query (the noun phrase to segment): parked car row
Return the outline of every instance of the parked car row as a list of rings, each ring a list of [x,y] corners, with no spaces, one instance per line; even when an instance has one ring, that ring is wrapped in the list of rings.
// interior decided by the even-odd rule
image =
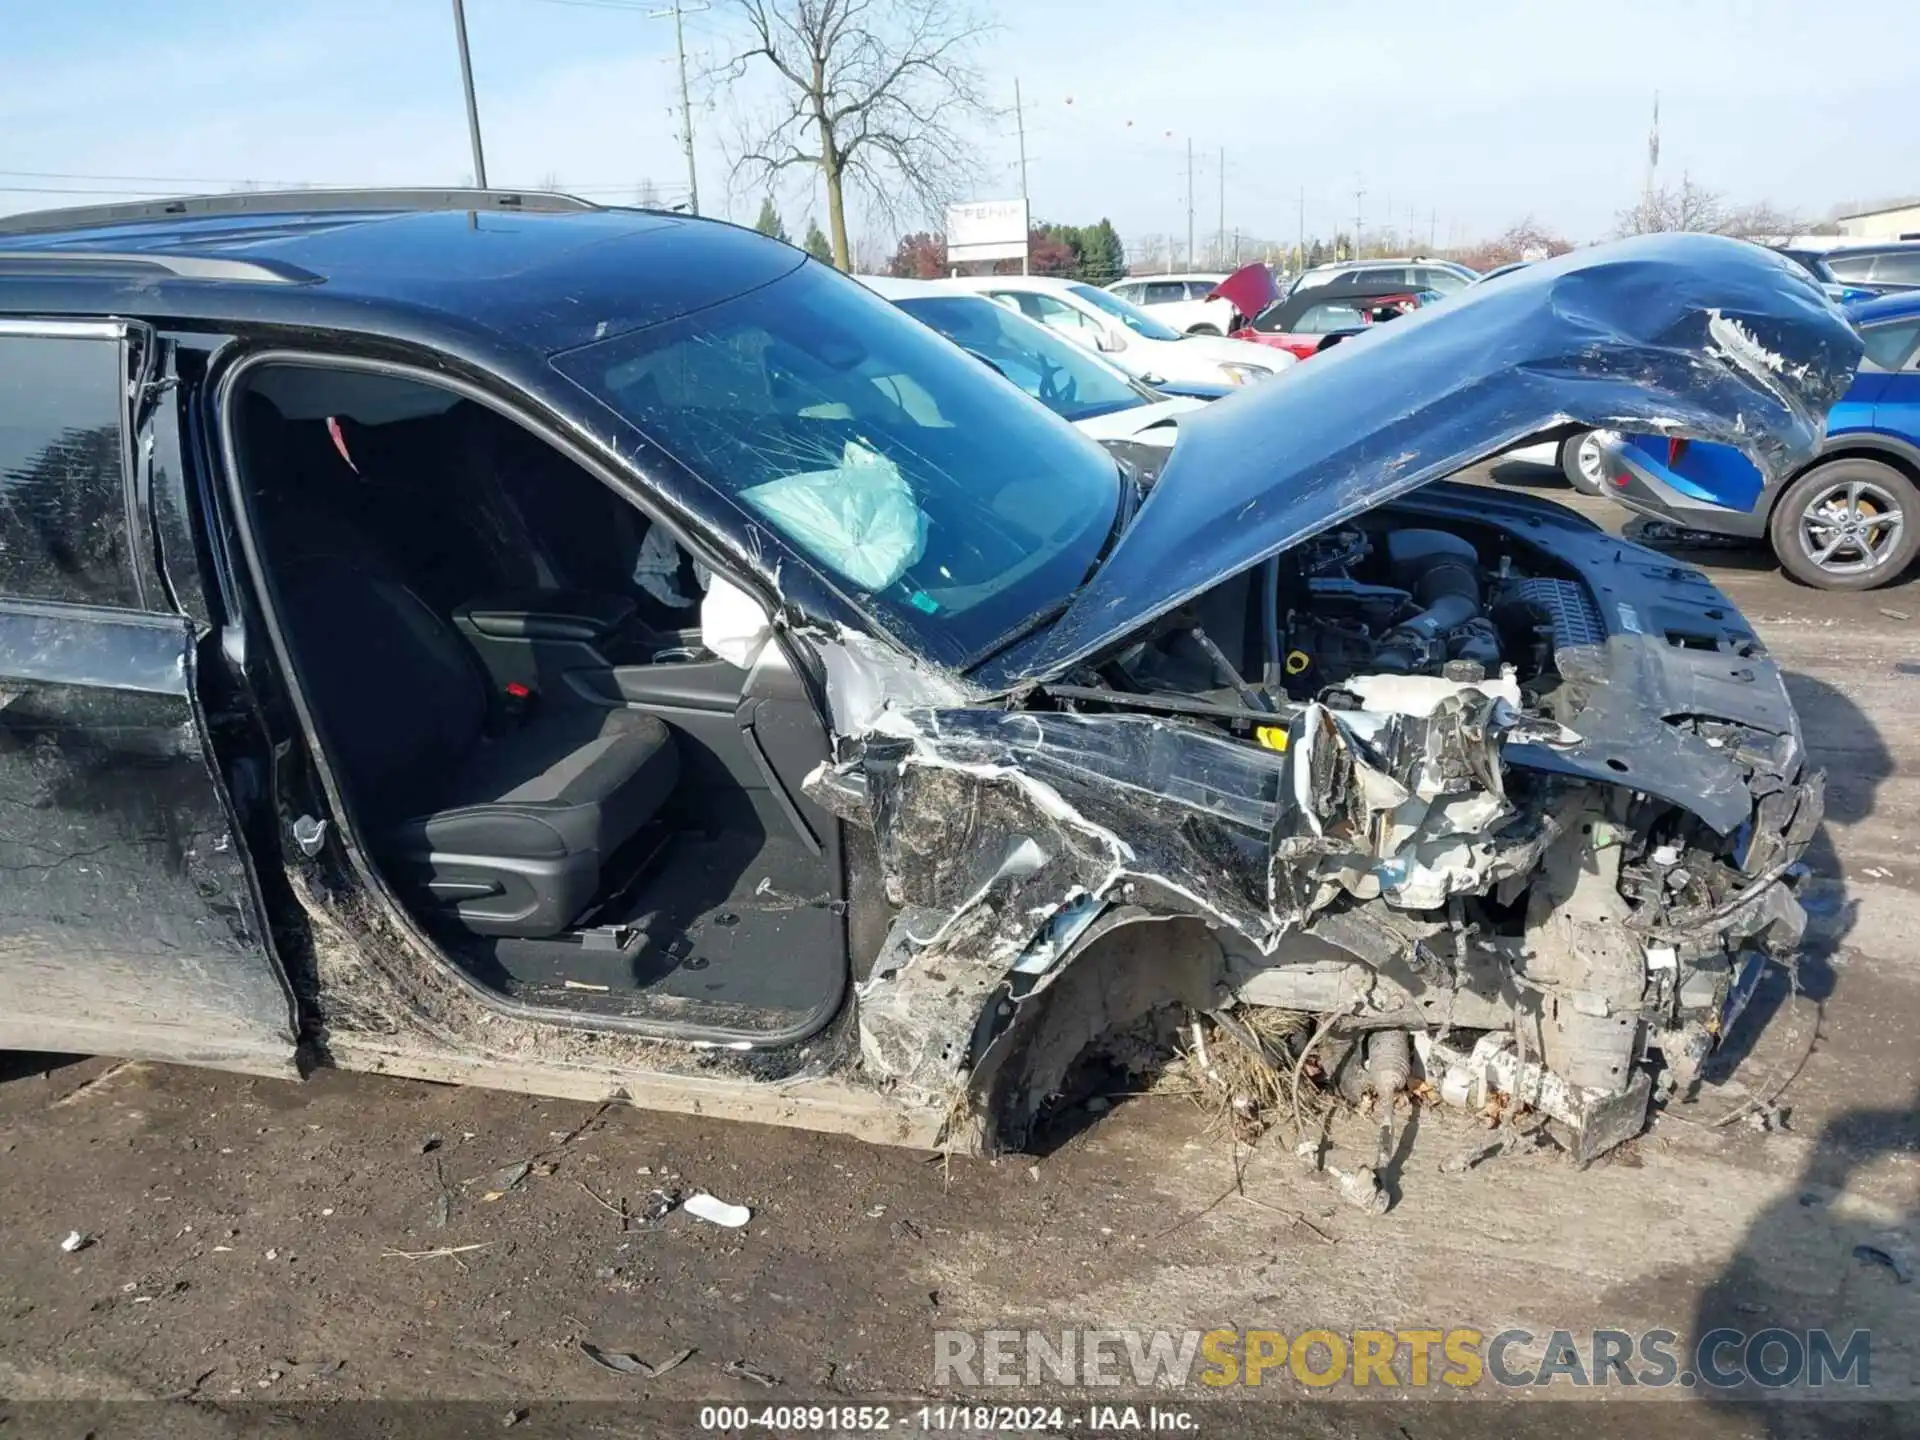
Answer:
[[[997,275],[954,278],[934,283],[977,293],[1012,308],[1081,345],[1114,358],[1123,369],[1150,384],[1166,381],[1241,385],[1268,378],[1291,365],[1294,359],[1223,336],[1180,332],[1107,290],[1076,281],[1055,277]]]

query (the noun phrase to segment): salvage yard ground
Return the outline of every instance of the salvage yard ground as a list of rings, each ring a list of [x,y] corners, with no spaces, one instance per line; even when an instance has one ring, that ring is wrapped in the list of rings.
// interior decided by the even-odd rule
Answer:
[[[1782,661],[1816,761],[1830,771],[1826,834],[1815,850],[1805,997],[1765,994],[1735,1040],[1739,1067],[1691,1106],[1582,1174],[1558,1156],[1499,1157],[1460,1175],[1439,1171],[1477,1135],[1459,1114],[1422,1111],[1389,1172],[1397,1206],[1380,1220],[1343,1206],[1274,1139],[1236,1160],[1201,1110],[1177,1096],[1127,1097],[1045,1157],[944,1163],[836,1137],[325,1072],[301,1086],[183,1069],[29,1055],[0,1056],[0,1395],[29,1398],[473,1399],[490,1425],[562,1398],[784,1400],[926,1395],[936,1329],[1322,1327],[1697,1330],[1714,1323],[1873,1330],[1875,1390],[1905,1395],[1908,1408],[1853,1415],[1850,1424],[1894,1434],[1920,1404],[1920,1286],[1853,1254],[1858,1244],[1914,1256],[1920,1237],[1920,729],[1920,582],[1862,595],[1824,595],[1793,586],[1756,552],[1696,553]],[[1839,1432],[1829,1416],[1665,1405],[1634,1423],[1725,1436]],[[655,1226],[639,1220],[654,1189],[705,1191],[753,1210],[747,1228],[721,1229],[677,1213]],[[1818,1037],[1781,1101],[1785,1123],[1707,1124],[1795,1071],[1819,1003]],[[1397,1418],[1407,1436],[1474,1433],[1488,1413],[1438,1403]],[[658,1362],[692,1349],[684,1363],[651,1382],[595,1366],[578,1342]],[[1539,486],[1614,525],[1618,510],[1571,496],[1538,472],[1493,466],[1492,484]],[[1288,1422],[1324,1434],[1358,1422],[1308,1410]],[[1555,1412],[1569,1435],[1591,1432],[1586,1406]],[[1285,1376],[1253,1399],[1292,1402],[1303,1393]],[[497,1172],[525,1161],[533,1168],[501,1193]]]

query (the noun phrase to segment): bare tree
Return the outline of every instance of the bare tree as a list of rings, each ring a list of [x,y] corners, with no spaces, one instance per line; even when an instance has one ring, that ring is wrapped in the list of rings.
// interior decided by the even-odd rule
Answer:
[[[824,180],[834,263],[844,270],[852,264],[845,206],[845,190],[852,183],[887,221],[896,222],[901,200],[931,213],[972,166],[962,126],[987,113],[980,75],[971,62],[972,49],[988,28],[957,0],[728,0],[745,32],[746,46],[717,77],[726,84],[756,70],[771,75],[779,97],[770,110],[747,125],[734,176],[765,188],[791,167],[814,167]]]
[[[1646,192],[1636,206],[1617,215],[1616,232],[1622,236],[1683,231],[1719,233],[1726,227],[1729,216],[1722,195],[1695,184],[1684,174],[1678,188],[1664,186]]]
[[[1764,239],[1778,237],[1791,237],[1804,231],[1806,222],[1793,212],[1782,210],[1764,200],[1730,210],[1722,227],[1722,233],[1743,238]]]
[[[1483,272],[1510,263],[1538,260],[1565,253],[1573,247],[1566,239],[1545,229],[1529,214],[1498,237],[1450,252],[1452,258]]]

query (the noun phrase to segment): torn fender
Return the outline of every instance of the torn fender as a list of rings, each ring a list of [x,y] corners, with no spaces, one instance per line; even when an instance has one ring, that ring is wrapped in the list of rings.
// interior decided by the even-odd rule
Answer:
[[[1486,887],[1514,842],[1490,838],[1513,815],[1500,780],[1499,745],[1508,733],[1542,734],[1499,696],[1458,686],[1420,714],[1336,711],[1313,704],[1292,717],[1285,752],[1235,741],[1198,727],[1148,717],[912,708],[888,710],[851,757],[815,773],[807,788],[823,805],[874,831],[889,899],[903,914],[861,995],[862,1057],[869,1071],[934,1104],[949,1091],[971,1053],[974,1027],[996,989],[1021,970],[1040,988],[1072,942],[1060,933],[1116,901],[1233,927],[1263,953],[1343,895],[1429,909],[1435,896]]]

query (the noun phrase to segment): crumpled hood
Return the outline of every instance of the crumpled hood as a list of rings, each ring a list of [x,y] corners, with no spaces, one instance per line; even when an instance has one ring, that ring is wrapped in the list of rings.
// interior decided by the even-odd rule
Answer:
[[[1753,244],[1717,237],[1671,234],[1617,242],[1529,266],[1491,286],[1478,286],[1338,346],[1280,382],[1254,385],[1181,421],[1181,439],[1161,477],[1099,571],[1050,630],[973,677],[994,688],[1057,675],[1210,587],[1346,519],[1564,423],[1672,434],[1735,445],[1771,478],[1809,459],[1822,437],[1825,412],[1848,388],[1863,348],[1855,330],[1803,269]]]

